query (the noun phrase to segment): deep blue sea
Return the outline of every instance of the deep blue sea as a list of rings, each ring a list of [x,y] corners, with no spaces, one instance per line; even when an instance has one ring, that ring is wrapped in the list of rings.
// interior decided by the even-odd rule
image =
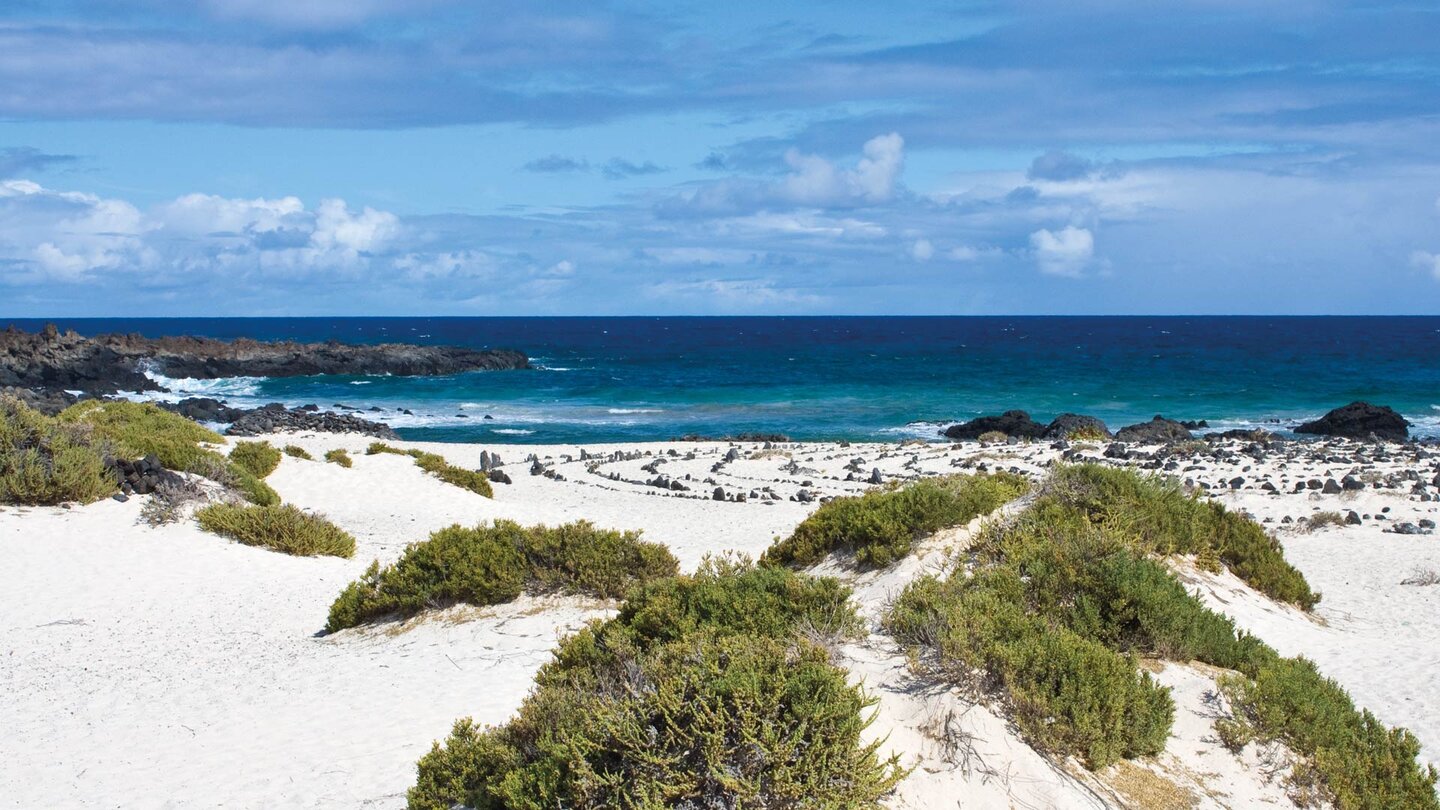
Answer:
[[[1408,416],[1419,435],[1440,436],[1440,317],[728,317],[518,318],[54,319],[57,325],[87,334],[117,331],[153,336],[187,334],[232,338],[397,342],[515,348],[531,356],[534,370],[472,373],[442,378],[338,377],[164,381],[180,396],[211,395],[236,405],[340,403],[369,410],[409,439],[533,443],[656,440],[692,433],[780,432],[798,439],[866,439],[933,438],[942,424],[1011,408],[1026,409],[1043,422],[1064,411],[1098,415],[1114,428],[1162,414],[1179,419],[1207,419],[1214,429],[1260,424],[1282,428],[1358,398],[1392,406]],[[13,320],[25,329],[38,329],[42,320]]]

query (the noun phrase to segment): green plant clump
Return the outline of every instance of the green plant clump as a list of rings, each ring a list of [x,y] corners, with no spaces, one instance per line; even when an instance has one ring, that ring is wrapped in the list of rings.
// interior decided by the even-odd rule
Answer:
[[[167,470],[186,470],[203,454],[213,452],[198,446],[203,443],[223,444],[222,436],[192,421],[150,403],[86,400],[64,410],[56,418],[62,422],[91,425],[97,436],[110,440],[115,446],[117,455],[132,458],[154,455]]]
[[[1045,493],[1060,504],[1083,513],[1091,523],[1106,528],[1135,545],[1142,552],[1165,556],[1176,554],[1215,555],[1236,575],[1272,598],[1309,610],[1319,601],[1319,594],[1312,591],[1302,574],[1285,560],[1280,544],[1253,521],[1225,509],[1221,504],[1184,493],[1175,481],[1141,475],[1126,469],[1089,464],[1061,467],[1052,474]]]
[[[488,498],[493,497],[493,491],[488,478],[483,472],[457,467],[450,464],[440,455],[421,451],[417,449],[403,450],[378,441],[370,444],[366,450],[366,455],[389,454],[411,456],[415,461],[416,466],[445,482],[471,491]]]
[[[1101,768],[1121,758],[1155,754],[1163,749],[1175,711],[1169,693],[1137,668],[1133,659],[1064,627],[1055,626],[1010,598],[1010,592],[1024,585],[1003,574],[981,584],[955,577],[946,582],[930,576],[919,579],[905,590],[886,619],[887,628],[900,642],[934,652],[933,674],[980,691],[1000,691],[1026,739],[1042,751],[1082,757],[1090,768]]]
[[[874,808],[905,773],[894,760],[880,762],[877,743],[860,744],[870,702],[814,641],[799,639],[852,634],[861,626],[848,602],[849,591],[835,579],[810,577],[777,567],[757,567],[739,559],[708,559],[695,575],[661,578],[633,590],[614,619],[595,623],[566,641],[537,677],[537,688],[509,725],[485,730],[461,719],[448,739],[419,761],[419,779],[409,795],[410,807],[419,810],[465,806],[495,810],[515,808],[788,807]]]
[[[1253,739],[1281,741],[1303,758],[1290,777],[1295,791],[1342,808],[1435,808],[1436,770],[1417,764],[1418,743],[1408,731],[1386,728],[1367,712],[1357,712],[1347,693],[1302,659],[1286,659],[1198,601],[1158,559],[1162,554],[1189,553],[1202,541],[1219,550],[1262,546],[1224,543],[1225,537],[1254,536],[1238,525],[1244,518],[1189,507],[1189,499],[1163,484],[1130,472],[1063,468],[1033,503],[1013,520],[982,530],[964,563],[947,578],[925,577],[911,584],[886,614],[886,626],[901,642],[933,654],[915,658],[943,678],[981,691],[998,690],[1025,735],[1041,749],[1082,756],[1091,767],[1163,748],[1173,712],[1167,695],[1134,667],[1135,654],[1185,662],[1197,660],[1234,671],[1220,680],[1236,716],[1216,722],[1220,738],[1237,749]],[[1262,570],[1282,570],[1271,561]]]
[[[333,449],[325,452],[324,459],[328,462],[337,464],[345,468],[349,468],[353,466],[353,461],[347,452],[343,449]]]
[[[796,528],[789,537],[772,545],[765,553],[762,562],[800,567],[816,564],[833,551],[853,552],[857,564],[863,568],[884,567],[907,555],[917,539],[944,527],[962,524],[991,511],[1026,492],[1029,485],[1025,478],[1007,473],[983,475],[962,475],[926,479],[898,488],[872,491],[858,497],[837,498],[823,505]]]
[[[457,604],[488,605],[512,601],[523,592],[583,594],[604,598],[618,598],[634,585],[676,573],[678,563],[664,546],[640,540],[638,533],[601,530],[584,521],[556,527],[525,527],[503,519],[490,526],[467,528],[456,525],[434,532],[428,540],[410,545],[397,562],[382,569],[377,562],[342,592],[331,608],[326,629],[331,632],[389,616],[409,616],[428,608]]]
[[[262,479],[270,475],[278,466],[282,457],[281,451],[264,441],[240,441],[234,446],[229,455],[231,460],[255,477]]]
[[[95,436],[89,427],[53,420],[31,409],[15,397],[0,397],[0,503],[39,505],[53,505],[68,502],[92,502],[115,492],[119,483],[106,467],[105,457],[111,450],[108,442]]]
[[[417,783],[407,796],[411,810],[441,810],[460,805],[487,810],[539,810],[543,808],[796,807],[875,809],[905,773],[895,761],[879,761],[878,741],[863,745],[860,738],[869,721],[862,715],[874,703],[813,643],[766,638],[703,636],[663,645],[610,666],[577,672],[566,682],[540,686],[526,701],[516,718],[505,726],[483,730],[462,719],[448,738],[419,761]]]
[[[1344,810],[1385,810],[1391,807],[1424,810],[1440,807],[1435,791],[1438,774],[1434,766],[1418,765],[1419,741],[1406,729],[1389,729],[1368,711],[1357,711],[1349,696],[1339,685],[1320,674],[1313,663],[1303,658],[1276,659],[1260,669],[1253,678],[1237,675],[1223,677],[1219,683],[1234,712],[1235,717],[1217,722],[1217,730],[1225,743],[1236,751],[1252,740],[1278,741],[1304,757],[1288,778],[1293,787]]]
[[[283,449],[284,455],[304,460],[313,460],[313,456],[308,451],[301,447],[296,445],[286,445]]]
[[[133,458],[154,455],[166,469],[197,474],[237,490],[249,501],[261,505],[279,504],[280,497],[255,474],[201,444],[223,444],[223,437],[185,418],[148,403],[88,400],[69,407],[55,418],[62,423],[89,427],[97,438],[109,443],[115,456]]]
[[[202,529],[233,539],[243,544],[264,547],[284,553],[300,556],[328,555],[348,558],[354,555],[355,538],[321,516],[305,512],[292,505],[263,506],[217,503],[202,508],[196,514]]]

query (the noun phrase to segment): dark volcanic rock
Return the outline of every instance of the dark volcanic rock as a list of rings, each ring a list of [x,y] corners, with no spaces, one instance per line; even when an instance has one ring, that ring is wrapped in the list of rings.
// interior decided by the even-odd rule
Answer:
[[[1122,442],[1144,444],[1161,444],[1194,439],[1192,434],[1182,423],[1156,415],[1151,421],[1127,426],[1116,432],[1115,438]]]
[[[1045,434],[1046,426],[1034,421],[1027,412],[1020,410],[1010,410],[998,416],[982,416],[970,421],[952,425],[943,431],[943,435],[951,439],[974,440],[984,433],[999,432],[1009,437],[1039,439]]]
[[[332,341],[324,343],[262,342],[246,339],[227,341],[194,337],[147,338],[136,335],[100,335],[90,339],[71,331],[59,333],[52,324],[33,334],[10,327],[0,334],[0,387],[13,386],[51,391],[70,389],[96,394],[162,389],[143,372],[148,369],[168,376],[208,379],[237,376],[287,377],[326,374],[386,374],[400,376],[441,375],[471,371],[529,368],[528,357],[517,351],[400,344],[354,345]]]
[[[78,401],[79,397],[62,390],[35,389],[19,387],[5,387],[0,389],[0,396],[8,396],[16,398],[32,409],[48,416],[53,416]]]
[[[161,407],[197,422],[232,423],[249,413],[244,409],[233,408],[213,398],[201,397],[185,399],[175,403],[156,403]]]
[[[1112,435],[1103,421],[1095,417],[1084,415],[1065,413],[1055,418],[1044,430],[1043,438],[1050,439],[1067,439],[1077,433],[1099,435],[1108,440]]]
[[[300,409],[288,410],[278,402],[246,412],[234,421],[226,431],[226,435],[241,436],[254,436],[273,432],[296,431],[306,431],[336,433],[353,433],[385,439],[399,439],[398,435],[389,426],[353,415],[330,412],[313,412]]]
[[[1407,441],[1409,423],[1398,413],[1389,407],[1372,405],[1364,402],[1354,402],[1329,412],[1320,419],[1305,423],[1295,428],[1296,433],[1314,434],[1356,439],[1367,439],[1371,437],[1389,441]]]
[[[164,469],[157,457],[152,455],[137,460],[107,459],[105,463],[116,480],[123,494],[150,494],[163,485],[175,486],[183,483],[183,479],[175,473]]]

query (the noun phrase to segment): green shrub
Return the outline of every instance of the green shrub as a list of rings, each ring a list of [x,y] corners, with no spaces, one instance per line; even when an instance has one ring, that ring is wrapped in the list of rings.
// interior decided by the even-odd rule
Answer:
[[[944,527],[962,524],[997,508],[1028,490],[1028,482],[1019,476],[999,472],[991,475],[959,476],[926,479],[898,488],[871,491],[859,497],[838,498],[826,503],[799,525],[789,537],[774,544],[762,557],[764,563],[802,567],[818,563],[834,550],[854,553],[856,563],[863,568],[884,567],[907,555],[916,540]]]
[[[850,591],[835,578],[807,576],[778,566],[756,566],[746,559],[734,557],[706,557],[695,574],[657,578],[631,590],[615,618],[589,626],[571,638],[537,677],[542,682],[565,679],[571,671],[595,667],[599,662],[614,661],[639,650],[697,635],[762,637],[786,639],[801,635],[813,638],[853,637],[863,628],[849,601]]]
[[[1125,538],[1143,552],[1166,556],[1175,554],[1216,555],[1230,570],[1253,587],[1279,601],[1292,603],[1308,611],[1319,601],[1301,573],[1284,559],[1282,547],[1255,522],[1225,509],[1222,505],[1185,494],[1175,482],[1138,474],[1131,470],[1087,464],[1061,467],[1052,473],[1043,495],[1064,506],[1081,511],[1094,524]]]
[[[1000,689],[1022,734],[1039,750],[1082,757],[1090,768],[1100,768],[1122,758],[1154,754],[1163,750],[1175,709],[1168,692],[1135,666],[1134,660],[1066,628],[1050,625],[1044,618],[1025,611],[1015,596],[1024,586],[1017,577],[1000,573],[979,584],[957,579],[946,582],[928,576],[913,583],[901,595],[886,618],[886,627],[901,643],[933,650],[935,672],[950,680],[982,690]]]
[[[313,456],[308,451],[301,447],[294,445],[286,445],[283,449],[284,454],[292,457],[304,460],[313,460]]]
[[[876,808],[905,773],[894,760],[880,762],[877,743],[861,744],[861,735],[869,721],[861,715],[874,703],[848,681],[845,671],[829,663],[826,651],[809,643],[763,638],[699,636],[653,648],[632,658],[592,669],[566,682],[543,685],[528,698],[516,718],[504,727],[481,730],[465,719],[458,723],[444,746],[438,744],[419,762],[417,783],[408,796],[412,810],[438,810],[460,805],[487,810],[555,808],[784,807]]]
[[[242,468],[257,478],[263,479],[272,473],[281,461],[282,453],[267,442],[263,441],[240,441],[234,446],[229,455],[230,459]]]
[[[346,468],[352,467],[353,461],[347,452],[343,449],[333,449],[326,452],[324,457],[327,462],[334,463]]]
[[[445,482],[471,491],[486,497],[493,497],[493,491],[488,478],[483,472],[456,467],[450,464],[440,455],[421,451],[417,449],[403,450],[378,441],[367,446],[366,455],[386,454],[405,455],[412,457],[418,467]]]
[[[332,606],[326,628],[330,632],[390,616],[409,616],[428,608],[458,604],[489,605],[511,601],[527,589],[534,593],[558,592],[614,598],[624,594],[631,586],[675,573],[679,565],[665,547],[640,540],[638,533],[600,530],[585,521],[552,528],[544,526],[526,527],[503,519],[490,526],[467,528],[456,525],[434,532],[428,540],[409,546],[398,561],[382,570],[376,562],[360,579],[346,588]]]
[[[1078,634],[1117,650],[1181,661],[1199,660],[1221,667],[1251,672],[1275,655],[1254,637],[1238,632],[1231,620],[1202,606],[1161,562],[1143,556],[1111,532],[1090,524],[1084,515],[1043,498],[1007,525],[983,530],[971,550],[985,570],[1003,569],[1025,585],[1014,595],[1032,612],[1063,624]]]
[[[355,538],[321,516],[307,513],[292,505],[274,506],[247,506],[218,503],[200,509],[196,515],[202,529],[233,539],[243,544],[261,546],[284,553],[302,556],[327,555],[349,558],[354,554]]]
[[[445,482],[468,490],[489,498],[493,497],[493,491],[488,478],[483,472],[456,467],[449,464],[441,455],[412,451],[417,466]]]
[[[83,426],[58,422],[33,410],[16,398],[0,397],[0,503],[51,505],[67,502],[90,503],[117,491],[118,482],[106,467],[105,456],[109,449],[108,443],[95,437],[90,429]]]
[[[206,450],[198,445],[205,443],[220,444],[225,440],[219,435],[190,420],[149,403],[87,400],[65,409],[56,418],[61,422],[90,425],[98,436],[108,440],[114,444],[117,456],[132,458],[155,455],[166,469],[187,470]]]
[[[1433,766],[1419,766],[1417,759],[1421,744],[1405,729],[1388,729],[1368,711],[1357,711],[1347,693],[1334,681],[1324,678],[1308,659],[1277,659],[1260,669],[1253,679],[1238,675],[1222,678],[1220,685],[1236,716],[1216,724],[1224,742],[1237,749],[1252,740],[1279,741],[1304,758],[1293,781],[1317,783],[1321,796],[1342,810],[1380,810],[1388,808],[1438,808],[1435,787],[1439,774]]]

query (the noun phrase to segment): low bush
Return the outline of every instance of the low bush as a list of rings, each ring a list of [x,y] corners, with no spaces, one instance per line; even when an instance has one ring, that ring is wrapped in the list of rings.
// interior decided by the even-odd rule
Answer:
[[[286,445],[283,449],[284,454],[291,457],[306,460],[313,460],[313,456],[308,451],[301,447],[294,445]]]
[[[976,439],[982,444],[1002,444],[1007,442],[1009,438],[1006,434],[1000,431],[987,431],[980,434]]]
[[[1029,484],[1023,477],[1005,473],[969,476],[963,475],[926,479],[897,488],[872,491],[858,497],[837,498],[823,505],[796,528],[788,538],[776,542],[765,553],[761,562],[799,567],[814,565],[836,550],[853,553],[857,565],[863,568],[885,567],[908,554],[916,540],[944,527],[962,524],[991,511],[1026,492]]]
[[[1305,529],[1312,532],[1327,527],[1345,527],[1345,517],[1336,511],[1318,511],[1302,519]]]
[[[95,437],[108,443],[116,457],[136,458],[154,454],[166,469],[194,473],[236,490],[247,500],[258,505],[279,504],[280,497],[255,474],[201,444],[223,444],[221,436],[185,418],[148,403],[88,400],[63,410],[56,418],[59,423],[89,427]]]
[[[901,594],[886,619],[887,629],[903,643],[932,651],[932,673],[982,692],[999,691],[1023,734],[1038,750],[1081,757],[1091,769],[1103,767],[1121,758],[1155,754],[1163,750],[1175,709],[1168,692],[1135,666],[1134,660],[1026,610],[1013,594],[1024,587],[1017,577],[996,574],[983,584],[926,577],[915,582]]]
[[[240,441],[234,446],[229,454],[230,460],[257,478],[262,479],[268,476],[276,469],[282,458],[282,452],[265,441]]]
[[[332,449],[325,453],[324,458],[327,462],[334,463],[346,468],[352,467],[353,461],[347,452],[343,449]]]
[[[202,529],[230,538],[247,545],[261,546],[284,553],[301,556],[329,555],[350,558],[355,551],[355,538],[321,516],[307,513],[292,505],[263,506],[216,503],[200,509],[196,515]]]
[[[59,422],[34,411],[16,398],[0,397],[0,503],[52,505],[68,502],[89,503],[117,491],[118,482],[106,467],[105,458],[111,450],[109,443],[98,437],[88,427]]]
[[[708,557],[694,574],[660,578],[633,588],[613,619],[590,625],[567,641],[537,677],[541,683],[564,680],[568,673],[618,661],[628,655],[699,634],[787,639],[799,636],[822,641],[854,636],[863,628],[849,601],[850,591],[835,578],[809,576],[776,566],[756,566],[742,557]]]
[[[61,422],[90,425],[98,436],[110,440],[115,445],[117,457],[136,458],[155,455],[166,469],[186,471],[202,455],[210,451],[198,446],[204,443],[220,444],[224,441],[220,435],[190,420],[149,403],[87,400],[65,409],[56,418]]]
[[[1319,595],[1311,590],[1303,575],[1284,559],[1282,547],[1257,524],[1243,516],[1226,510],[1221,504],[1185,494],[1174,481],[1141,475],[1131,470],[1088,464],[1061,467],[1052,473],[1042,496],[1083,513],[1092,524],[1102,527],[1127,540],[1144,553],[1166,556],[1175,554],[1216,555],[1234,574],[1270,597],[1309,610],[1319,601]]]
[[[1308,659],[1276,659],[1249,678],[1239,675],[1222,678],[1220,685],[1235,715],[1216,724],[1223,741],[1236,750],[1253,740],[1279,741],[1304,758],[1290,776],[1293,785],[1313,785],[1319,796],[1341,810],[1381,810],[1387,808],[1438,808],[1435,786],[1439,775],[1434,767],[1418,765],[1420,743],[1405,729],[1388,729],[1368,711],[1357,711],[1348,694],[1335,682],[1323,677]]]
[[[402,455],[412,455],[412,451],[406,451],[379,441],[375,441],[368,445],[365,454],[368,455],[387,454]]]
[[[183,479],[170,483],[162,483],[152,492],[150,498],[141,506],[140,521],[152,527],[175,523],[184,518],[188,507],[208,502],[208,496],[204,488],[193,479]]]
[[[440,810],[460,805],[488,810],[531,808],[789,807],[876,808],[905,773],[894,760],[882,762],[877,755],[878,743],[862,744],[860,736],[869,722],[862,715],[873,703],[821,649],[805,642],[756,637],[704,635],[663,645],[537,688],[507,726],[483,730],[462,719],[443,746],[437,743],[419,763],[417,783],[407,796],[411,810]]]
[[[417,466],[445,482],[471,491],[486,497],[493,497],[493,491],[488,478],[483,472],[456,467],[450,464],[440,455],[414,449],[406,451],[378,441],[370,444],[366,450],[366,455],[389,454],[411,456]]]
[[[434,532],[428,540],[410,545],[396,563],[383,569],[376,563],[343,591],[332,606],[327,623],[328,632],[391,616],[408,616],[428,608],[459,604],[488,605],[512,601],[527,589],[534,593],[567,593],[613,598],[623,595],[631,586],[675,573],[679,565],[665,547],[640,540],[638,533],[601,530],[584,521],[553,528],[544,526],[524,527],[510,521],[496,521],[492,526],[466,528],[456,525]]]

